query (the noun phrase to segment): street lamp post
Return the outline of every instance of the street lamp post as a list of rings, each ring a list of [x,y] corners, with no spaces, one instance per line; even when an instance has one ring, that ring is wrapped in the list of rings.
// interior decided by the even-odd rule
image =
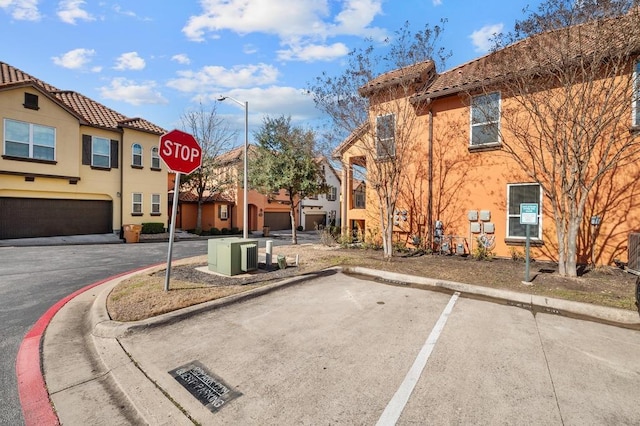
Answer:
[[[230,96],[220,96],[217,100],[222,101],[229,99],[244,107],[245,113],[245,131],[244,154],[243,193],[243,238],[248,239],[248,101],[242,102]]]

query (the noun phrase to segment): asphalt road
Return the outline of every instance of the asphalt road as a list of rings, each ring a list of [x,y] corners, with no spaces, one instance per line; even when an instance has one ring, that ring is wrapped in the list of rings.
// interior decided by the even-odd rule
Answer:
[[[0,425],[19,425],[24,423],[18,394],[15,367],[17,352],[23,338],[37,320],[54,304],[69,294],[92,283],[117,274],[144,266],[166,262],[168,243],[82,245],[23,247],[0,247],[0,417]],[[173,248],[173,259],[190,257],[207,253],[207,240],[177,241]]]

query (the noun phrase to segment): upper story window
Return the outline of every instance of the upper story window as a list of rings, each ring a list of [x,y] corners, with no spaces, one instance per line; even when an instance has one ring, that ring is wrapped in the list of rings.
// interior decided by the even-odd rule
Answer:
[[[640,60],[635,63],[634,78],[634,91],[633,114],[633,126],[640,126]]]
[[[142,163],[143,159],[143,150],[141,145],[137,143],[136,143],[132,145],[132,166],[137,167],[142,167],[143,165]]]
[[[378,158],[387,158],[394,157],[396,153],[395,138],[395,118],[393,114],[387,114],[389,115],[378,116],[376,119],[376,153]]]
[[[507,238],[526,238],[526,225],[520,224],[520,204],[525,203],[533,203],[538,204],[538,226],[530,226],[530,237],[533,239],[541,239],[542,233],[542,209],[541,188],[539,184],[508,184],[507,205],[508,213],[507,234]]]
[[[474,146],[492,144],[498,144],[500,141],[499,137],[500,113],[500,105],[501,97],[499,91],[485,95],[473,96],[471,103],[471,136],[470,145]]]
[[[55,161],[56,133],[55,128],[7,119],[4,119],[4,155],[22,158]]]
[[[151,150],[151,168],[154,169],[160,169],[160,159],[158,151],[158,147],[153,147]]]
[[[89,165],[98,169],[107,170],[113,168],[118,168],[119,146],[119,142],[116,140],[110,140],[103,137],[99,137],[83,134],[82,137],[82,165]]]
[[[337,188],[335,187],[331,187],[330,186],[329,191],[327,194],[327,200],[330,201],[335,201],[337,198]]]
[[[92,156],[91,165],[97,167],[105,168],[109,168],[111,163],[110,152],[110,140],[105,138],[99,137],[92,137]]]

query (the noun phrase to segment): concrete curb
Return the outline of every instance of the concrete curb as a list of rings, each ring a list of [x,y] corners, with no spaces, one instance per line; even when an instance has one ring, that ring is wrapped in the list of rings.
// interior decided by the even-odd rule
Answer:
[[[112,289],[123,280],[135,275],[154,272],[163,269],[167,266],[163,263],[139,269],[108,278],[88,286],[70,295],[59,302],[38,321],[34,336],[29,333],[23,344],[30,349],[28,360],[37,359],[42,367],[42,355],[39,342],[45,329],[56,313],[65,303],[87,290],[98,286],[102,286],[90,309],[89,318],[92,342],[102,365],[115,382],[119,390],[146,423],[162,425],[193,424],[192,419],[172,402],[169,396],[152,381],[122,347],[118,339],[131,333],[174,323],[191,316],[251,299],[319,277],[342,272],[361,275],[399,285],[410,285],[434,291],[447,292],[460,292],[463,296],[507,304],[539,312],[545,312],[605,323],[625,328],[640,329],[640,320],[636,312],[513,292],[448,281],[412,276],[360,267],[338,267],[290,278],[252,290],[136,322],[124,323],[110,320],[106,305],[107,298]],[[36,405],[50,405],[42,403],[42,392],[46,393],[42,371],[38,369],[40,385],[36,400],[22,402],[26,418],[34,419],[30,424],[58,424],[58,419],[46,414],[49,420],[41,422],[25,413]],[[20,380],[19,384],[21,396],[27,385]],[[191,259],[183,259],[173,264],[189,264]]]
[[[342,272],[368,276],[394,283],[411,284],[437,291],[459,292],[465,296],[488,300],[528,309],[537,312],[543,312],[562,315],[574,318],[599,322],[630,329],[640,330],[640,316],[637,312],[626,310],[606,307],[530,294],[471,285],[450,281],[433,279],[359,267],[343,267]]]

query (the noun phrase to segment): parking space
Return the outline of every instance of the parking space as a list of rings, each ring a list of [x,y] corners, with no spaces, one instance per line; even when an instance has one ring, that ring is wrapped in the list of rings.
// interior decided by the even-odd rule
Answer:
[[[165,326],[132,333],[119,340],[144,371],[200,424],[376,424],[403,384],[425,346],[433,346],[425,368],[418,373],[409,399],[401,405],[397,424],[541,423],[546,424],[639,423],[640,415],[634,404],[640,370],[640,333],[582,321],[533,313],[522,309],[462,298],[456,300],[440,333],[433,333],[451,299],[450,295],[378,283],[336,273]],[[178,383],[168,372],[195,360],[242,395],[223,406],[218,412],[211,412]]]

